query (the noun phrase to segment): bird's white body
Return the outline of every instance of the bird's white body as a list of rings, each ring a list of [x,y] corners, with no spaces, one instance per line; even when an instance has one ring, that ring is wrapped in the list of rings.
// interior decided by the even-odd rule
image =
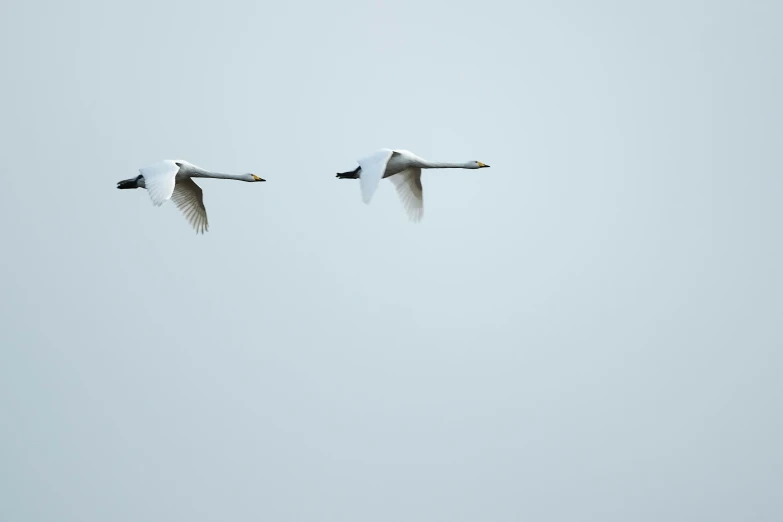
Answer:
[[[360,168],[351,173],[338,174],[338,177],[353,178],[358,174],[363,202],[369,203],[378,187],[380,180],[384,178],[390,178],[394,185],[410,219],[417,222],[421,220],[423,213],[423,188],[421,182],[421,169],[436,168],[450,168],[477,169],[489,166],[480,162],[474,161],[458,163],[432,162],[424,159],[407,150],[397,149],[380,149],[375,152],[358,160]]]
[[[205,178],[232,179],[250,182],[257,181],[266,181],[253,174],[225,174],[208,171],[183,160],[165,160],[139,169],[140,175],[133,179],[120,181],[117,187],[122,189],[139,188],[146,188],[152,201],[155,206],[159,206],[171,198],[198,234],[208,230],[208,222],[206,210],[203,201],[203,191],[191,178]]]

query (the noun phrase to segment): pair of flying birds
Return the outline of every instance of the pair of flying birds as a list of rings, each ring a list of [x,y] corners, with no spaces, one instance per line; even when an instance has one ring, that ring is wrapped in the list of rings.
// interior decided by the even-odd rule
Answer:
[[[226,174],[208,171],[182,160],[166,160],[140,169],[138,177],[118,182],[117,189],[126,189],[146,188],[154,205],[159,206],[171,198],[197,232],[202,233],[208,230],[208,221],[201,188],[194,182],[193,178],[231,179],[249,182],[260,182],[265,180],[254,174]],[[474,169],[484,168],[490,166],[478,161],[470,161],[462,163],[440,162],[427,161],[406,150],[381,149],[357,161],[359,167],[352,171],[336,174],[339,179],[359,179],[363,202],[369,203],[382,178],[388,178],[392,181],[411,220],[418,222],[423,216],[423,197],[421,179],[421,170],[427,168],[451,168]]]

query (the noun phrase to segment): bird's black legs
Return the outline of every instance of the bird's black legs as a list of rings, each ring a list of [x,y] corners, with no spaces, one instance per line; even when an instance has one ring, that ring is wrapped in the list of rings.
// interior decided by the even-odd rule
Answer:
[[[134,189],[139,188],[138,183],[142,176],[137,176],[136,178],[119,181],[116,188],[120,189]]]
[[[355,170],[348,172],[341,173],[337,173],[336,177],[340,179],[358,179],[360,173],[361,167],[357,167]]]

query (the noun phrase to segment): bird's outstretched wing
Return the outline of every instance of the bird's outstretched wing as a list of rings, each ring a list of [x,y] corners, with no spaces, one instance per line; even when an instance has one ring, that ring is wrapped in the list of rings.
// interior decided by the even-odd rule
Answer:
[[[369,203],[377,188],[380,181],[385,173],[387,164],[394,152],[389,149],[381,149],[357,161],[361,167],[360,180],[360,186],[362,194],[362,198],[365,203]]]
[[[171,198],[197,233],[203,233],[208,230],[208,223],[206,210],[203,201],[203,191],[190,177],[177,181]]]
[[[165,160],[143,168],[138,170],[144,178],[146,188],[152,201],[155,206],[159,206],[171,197],[175,187],[175,177],[180,168],[173,160]]]
[[[410,219],[415,222],[419,222],[423,216],[423,188],[421,182],[421,168],[417,167],[411,167],[389,177],[393,183]]]

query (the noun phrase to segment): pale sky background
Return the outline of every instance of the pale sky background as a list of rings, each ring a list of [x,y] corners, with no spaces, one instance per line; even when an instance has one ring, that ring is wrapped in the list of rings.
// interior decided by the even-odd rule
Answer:
[[[272,522],[777,521],[783,520],[783,276],[781,151],[783,147],[783,4],[778,1],[528,1],[260,2],[252,1],[16,2],[3,2],[0,14],[1,97],[0,416],[0,522],[268,521]],[[424,172],[425,214],[421,225],[410,224],[391,184],[384,181],[370,206],[361,203],[358,183],[333,177],[378,147],[405,148],[434,161],[483,160],[491,170]],[[172,203],[155,209],[145,191],[117,191],[114,184],[146,164],[181,157],[208,169],[261,174],[267,184],[202,179],[211,232],[197,237]]]

